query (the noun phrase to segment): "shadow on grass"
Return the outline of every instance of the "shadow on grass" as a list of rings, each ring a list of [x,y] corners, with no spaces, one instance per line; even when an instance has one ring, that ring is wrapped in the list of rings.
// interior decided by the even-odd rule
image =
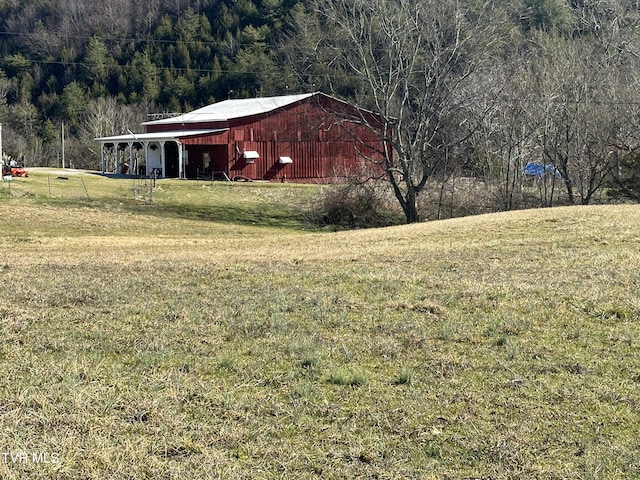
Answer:
[[[82,183],[56,179],[40,186],[38,198],[42,203],[76,207],[80,206],[154,216],[160,219],[165,218],[212,222],[238,225],[305,230],[314,228],[309,221],[305,219],[304,206],[307,202],[304,190],[291,189],[279,191],[274,189],[262,188],[229,188],[225,185],[204,189],[197,183],[186,183],[180,184],[164,183],[159,191],[151,191],[146,184],[138,185],[134,183],[133,194],[130,181],[117,180],[110,184]]]
[[[302,212],[291,208],[280,207],[273,205],[212,205],[174,204],[161,202],[144,204],[132,202],[126,203],[120,208],[125,208],[133,213],[142,213],[156,216],[160,218],[172,218],[250,226],[293,229],[308,229],[312,226],[305,222]]]
[[[155,217],[159,219],[177,219],[208,222],[244,226],[251,226],[300,230],[312,230],[317,228],[305,220],[302,210],[297,211],[293,208],[278,208],[272,205],[263,206],[259,205],[243,206],[219,205],[200,205],[176,204],[161,202],[150,202],[146,203],[131,199],[121,199],[117,201],[74,199],[47,199],[45,203],[61,206],[100,208]]]
[[[297,209],[292,206],[272,203],[246,202],[237,205],[227,202],[219,204],[207,205],[195,203],[177,203],[164,199],[142,200],[129,197],[103,198],[89,200],[81,198],[68,198],[46,199],[46,203],[62,206],[85,206],[98,209],[103,208],[112,211],[122,211],[130,213],[156,217],[160,219],[177,219],[229,224],[234,225],[303,230],[313,229],[312,225],[305,220],[302,208]]]

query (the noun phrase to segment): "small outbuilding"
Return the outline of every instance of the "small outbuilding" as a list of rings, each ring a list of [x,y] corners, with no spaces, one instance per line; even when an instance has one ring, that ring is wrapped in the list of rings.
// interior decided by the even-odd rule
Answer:
[[[96,139],[101,145],[102,173],[123,173],[123,165],[127,164],[133,174],[155,174],[160,178],[202,178],[239,179],[273,181],[328,182],[358,167],[365,158],[374,160],[381,158],[382,144],[378,130],[381,123],[374,114],[322,93],[316,93],[248,99],[233,99],[215,103],[182,115],[148,121],[142,124],[145,133],[133,133]],[[143,155],[134,155],[134,150],[143,151]]]

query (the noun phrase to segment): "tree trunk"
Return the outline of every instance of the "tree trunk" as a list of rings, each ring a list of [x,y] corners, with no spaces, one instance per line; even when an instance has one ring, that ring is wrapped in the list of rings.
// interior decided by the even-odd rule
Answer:
[[[420,221],[417,203],[417,192],[414,187],[410,187],[409,190],[405,196],[405,201],[403,205],[403,209],[405,214],[407,224],[416,223]]]

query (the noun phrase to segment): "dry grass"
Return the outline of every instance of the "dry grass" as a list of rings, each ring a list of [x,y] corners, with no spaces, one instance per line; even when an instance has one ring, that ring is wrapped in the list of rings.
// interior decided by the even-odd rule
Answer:
[[[258,226],[167,214],[160,222],[155,211],[140,213],[110,203],[64,206],[27,197],[8,198],[0,236],[3,257],[0,263],[0,323],[2,327],[0,401],[2,451],[58,454],[57,461],[48,463],[0,461],[1,478],[167,478],[632,478],[640,476],[638,393],[640,340],[640,304],[636,294],[640,281],[640,230],[636,205],[537,210],[367,231],[324,233]],[[277,189],[263,193],[279,200]]]

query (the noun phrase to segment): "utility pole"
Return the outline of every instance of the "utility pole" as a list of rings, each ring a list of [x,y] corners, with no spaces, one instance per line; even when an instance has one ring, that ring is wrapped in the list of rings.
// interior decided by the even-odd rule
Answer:
[[[2,125],[0,122],[0,165],[4,164],[3,163],[3,158],[2,139]]]
[[[64,120],[61,125],[61,137],[62,157],[62,167],[64,170],[65,166],[65,141],[64,124]]]

